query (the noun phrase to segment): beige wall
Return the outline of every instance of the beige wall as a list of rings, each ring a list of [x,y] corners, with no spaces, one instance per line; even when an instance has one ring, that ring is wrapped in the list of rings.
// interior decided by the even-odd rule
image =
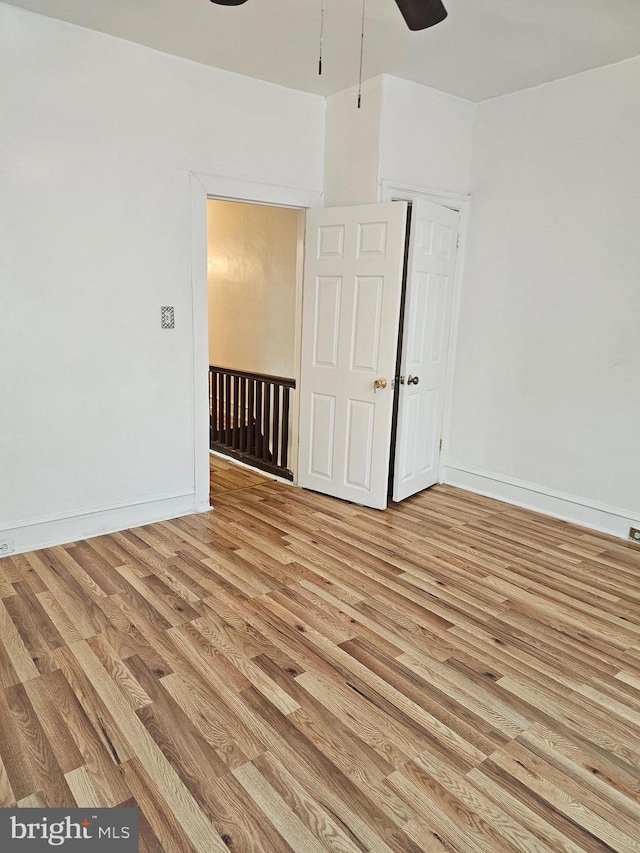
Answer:
[[[225,367],[294,378],[295,314],[298,234],[300,210],[213,200],[208,201],[208,250],[209,340],[210,363]]]

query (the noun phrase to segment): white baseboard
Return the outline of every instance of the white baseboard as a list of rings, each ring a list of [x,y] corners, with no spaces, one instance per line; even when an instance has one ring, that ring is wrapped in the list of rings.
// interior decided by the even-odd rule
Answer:
[[[609,506],[527,482],[455,463],[446,463],[443,467],[443,482],[479,494],[498,499],[514,505],[529,509],[591,529],[613,535],[628,541],[629,527],[640,527],[640,509],[636,511]]]
[[[194,491],[155,498],[151,498],[130,504],[114,506],[80,513],[70,516],[23,522],[13,527],[0,529],[0,542],[8,543],[8,549],[0,556],[7,556],[76,541],[191,514],[211,510],[210,505],[196,505]]]

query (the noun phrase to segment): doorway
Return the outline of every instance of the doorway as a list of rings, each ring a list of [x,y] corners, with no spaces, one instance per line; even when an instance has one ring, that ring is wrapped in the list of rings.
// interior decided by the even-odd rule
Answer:
[[[208,372],[209,359],[208,346],[207,276],[206,259],[207,255],[206,212],[207,198],[213,198],[315,210],[322,206],[322,194],[316,191],[266,184],[242,179],[193,173],[191,177],[192,265],[194,345],[194,483],[196,512],[210,510],[209,491],[209,466],[210,410]],[[465,228],[469,198],[464,196],[419,188],[391,185],[383,181],[381,191],[382,198],[410,199],[419,196],[429,197],[446,207],[460,211],[463,233]],[[458,293],[461,277],[461,264],[457,265],[454,304],[458,301]],[[446,435],[448,416],[448,406],[445,400],[444,429]],[[452,339],[455,346],[456,310],[452,326]],[[298,415],[294,412],[293,423],[297,425]]]
[[[302,210],[320,206],[322,202],[321,191],[259,182],[243,178],[197,173],[190,173],[191,233],[191,262],[194,386],[193,391],[193,467],[194,511],[205,512],[211,509],[210,494],[210,410],[207,263],[207,203],[209,198],[295,208]],[[294,405],[294,423],[298,420]]]
[[[292,402],[297,378],[296,358],[299,345],[298,309],[301,271],[302,211],[295,208],[216,199],[207,199],[207,275],[209,358],[210,449],[257,469],[290,480],[294,480],[296,427]]]

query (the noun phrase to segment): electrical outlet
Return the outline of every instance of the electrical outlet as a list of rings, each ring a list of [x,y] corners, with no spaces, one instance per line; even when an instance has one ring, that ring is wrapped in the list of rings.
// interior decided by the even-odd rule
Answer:
[[[12,540],[8,539],[6,540],[0,540],[0,557],[12,553],[14,550],[14,544]]]
[[[640,543],[640,528],[637,528],[631,527],[629,531],[629,538],[634,541]]]

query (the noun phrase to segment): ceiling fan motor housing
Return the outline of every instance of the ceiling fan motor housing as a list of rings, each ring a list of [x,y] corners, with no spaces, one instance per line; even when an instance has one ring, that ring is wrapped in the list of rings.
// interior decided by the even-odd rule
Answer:
[[[447,11],[440,0],[395,0],[410,30],[416,31],[428,28],[437,24],[444,20],[447,16]]]

